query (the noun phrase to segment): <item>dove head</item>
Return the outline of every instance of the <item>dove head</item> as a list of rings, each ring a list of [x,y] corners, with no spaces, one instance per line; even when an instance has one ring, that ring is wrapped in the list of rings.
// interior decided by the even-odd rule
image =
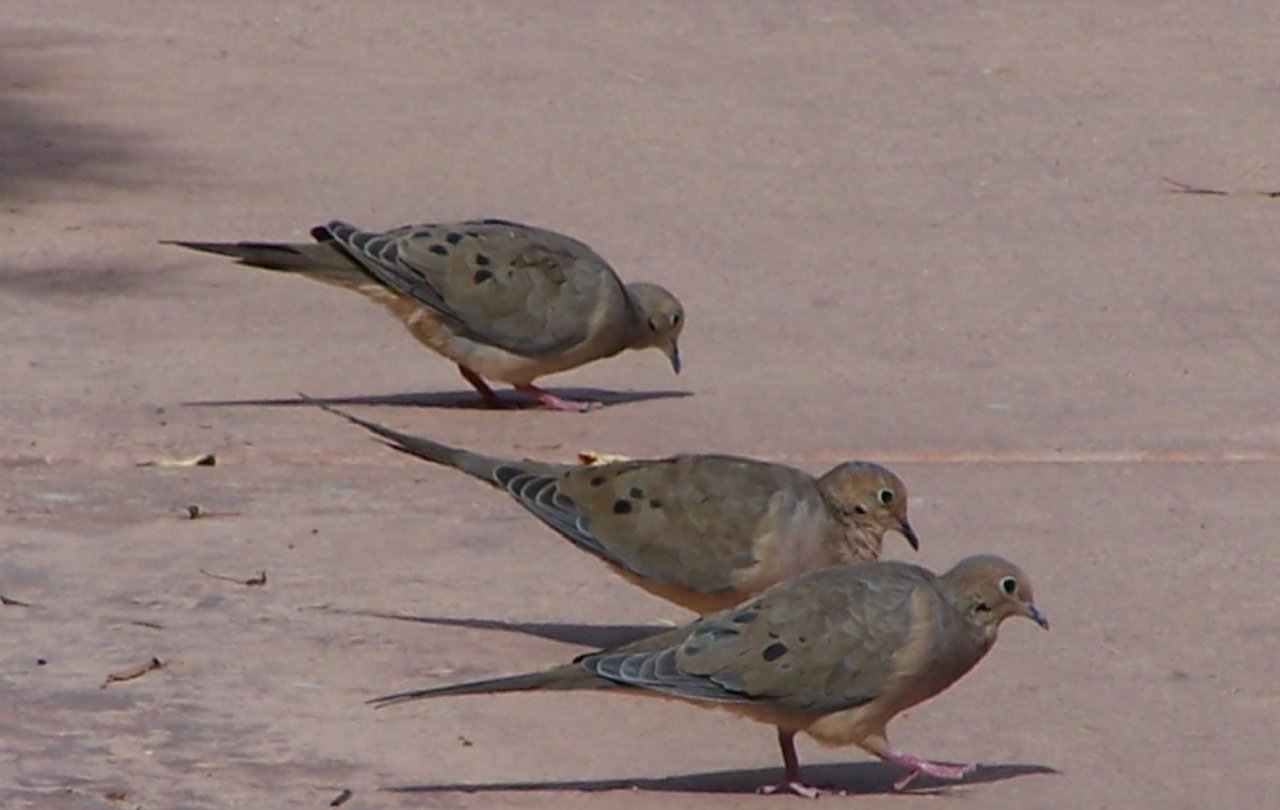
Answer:
[[[627,285],[627,291],[636,308],[638,321],[635,339],[630,347],[638,349],[653,347],[661,350],[668,358],[675,373],[680,373],[681,364],[678,346],[678,338],[684,326],[685,317],[682,305],[669,291],[659,285],[641,282]]]
[[[1034,603],[1030,579],[1019,567],[1004,559],[993,555],[977,555],[963,559],[941,578],[944,586],[954,604],[965,612],[969,619],[982,628],[989,639],[994,640],[999,625],[1007,618],[1020,616],[1032,620],[1046,630],[1050,627],[1047,619]]]
[[[908,493],[904,483],[891,471],[877,464],[861,461],[849,461],[835,467],[819,478],[819,486],[842,520],[873,545],[873,558],[879,556],[881,539],[886,531],[898,531],[913,548],[919,550],[919,541],[907,518]]]

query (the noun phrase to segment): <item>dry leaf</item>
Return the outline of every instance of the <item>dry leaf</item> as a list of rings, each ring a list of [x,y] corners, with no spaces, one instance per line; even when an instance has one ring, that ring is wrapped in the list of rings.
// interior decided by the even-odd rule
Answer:
[[[619,462],[631,461],[631,457],[620,455],[607,453],[591,450],[578,451],[577,457],[580,464],[587,466],[594,466]]]
[[[109,674],[100,688],[105,689],[109,685],[113,683],[129,681],[136,679],[150,672],[161,669],[166,665],[157,657],[152,657],[151,659],[141,664]]]
[[[205,453],[193,457],[182,459],[155,459],[136,463],[137,467],[179,468],[202,466],[216,466],[216,456],[212,453]]]

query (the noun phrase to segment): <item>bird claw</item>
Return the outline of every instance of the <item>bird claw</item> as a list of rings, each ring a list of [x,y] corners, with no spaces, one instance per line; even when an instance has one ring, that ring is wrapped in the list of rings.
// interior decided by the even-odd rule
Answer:
[[[584,413],[600,407],[603,403],[592,401],[577,401],[563,399],[547,391],[532,385],[515,386],[518,391],[532,397],[539,403],[549,410],[567,411]]]
[[[760,786],[755,792],[762,795],[773,795],[781,793],[791,793],[803,798],[816,799],[822,795],[823,789],[805,784],[797,781],[784,781],[776,784]]]
[[[977,765],[968,764],[941,762],[934,762],[926,760],[916,760],[908,766],[913,768],[906,776],[895,782],[893,786],[896,791],[902,791],[920,774],[924,774],[940,780],[957,781],[976,771]]]

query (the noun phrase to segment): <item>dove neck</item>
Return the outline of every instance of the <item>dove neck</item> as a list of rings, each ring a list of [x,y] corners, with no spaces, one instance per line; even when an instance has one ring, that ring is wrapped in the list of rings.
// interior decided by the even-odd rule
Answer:
[[[948,578],[952,572],[948,572],[940,578],[940,592],[942,597],[953,610],[958,623],[962,623],[966,631],[963,635],[967,643],[972,645],[979,659],[989,651],[996,640],[999,622],[991,620],[975,612],[975,606],[979,599],[960,583]]]
[[[857,520],[847,520],[841,514],[839,518],[842,525],[843,550],[848,556],[850,562],[865,560],[874,560],[880,557],[882,546],[882,536],[870,526],[861,525]]]
[[[636,350],[641,350],[661,345],[661,340],[650,322],[651,314],[644,304],[642,295],[637,294],[636,284],[624,285],[628,314],[630,321],[628,333],[625,339],[625,348]]]
[[[829,513],[841,527],[840,540],[843,547],[842,551],[847,554],[849,562],[879,559],[882,547],[882,533],[873,526],[867,524],[866,517],[857,513],[841,503],[838,497],[826,487],[819,485],[818,489]]]

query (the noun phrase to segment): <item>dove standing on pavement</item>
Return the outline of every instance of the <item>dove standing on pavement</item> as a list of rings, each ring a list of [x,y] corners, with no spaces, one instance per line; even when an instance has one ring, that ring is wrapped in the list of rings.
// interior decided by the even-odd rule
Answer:
[[[497,219],[405,226],[380,233],[365,231],[338,220],[311,229],[315,243],[286,244],[251,242],[223,243],[178,241],[164,242],[204,252],[230,256],[249,266],[301,274],[320,281],[355,290],[388,308],[420,342],[456,363],[463,377],[492,405],[500,402],[484,378],[506,382],[551,409],[583,411],[598,403],[567,401],[531,384],[534,379],[633,349],[658,348],[667,355],[676,374],[681,370],[677,341],[684,324],[684,312],[678,300],[662,286],[646,283],[623,284],[608,263],[584,243],[552,231]]]
[[[1048,621],[1033,602],[1032,586],[1024,571],[996,555],[966,557],[940,577],[918,566],[897,562],[863,563],[811,572],[775,586],[734,608],[703,617],[683,627],[621,647],[580,656],[571,663],[538,672],[393,694],[369,702],[381,706],[442,696],[542,690],[619,690],[633,695],[668,698],[726,710],[776,727],[785,767],[784,781],[763,791],[787,790],[812,798],[821,791],[802,782],[793,737],[802,730],[824,745],[856,745],[885,761],[909,770],[894,786],[900,790],[920,772],[941,779],[962,779],[974,766],[924,760],[890,746],[885,726],[899,713],[943,691],[974,667],[994,645],[1001,622],[1020,615],[1048,629]]]
[[[313,403],[385,438],[391,448],[438,464],[451,466],[508,492],[518,503],[575,545],[604,561],[618,574],[656,596],[701,613],[727,608],[799,573],[879,557],[885,532],[899,531],[915,549],[919,543],[907,517],[908,494],[904,483],[888,469],[866,461],[844,462],[818,478],[793,467],[746,458],[714,455],[685,455],[653,460],[631,460],[587,467],[490,457],[409,435],[309,399]]]

